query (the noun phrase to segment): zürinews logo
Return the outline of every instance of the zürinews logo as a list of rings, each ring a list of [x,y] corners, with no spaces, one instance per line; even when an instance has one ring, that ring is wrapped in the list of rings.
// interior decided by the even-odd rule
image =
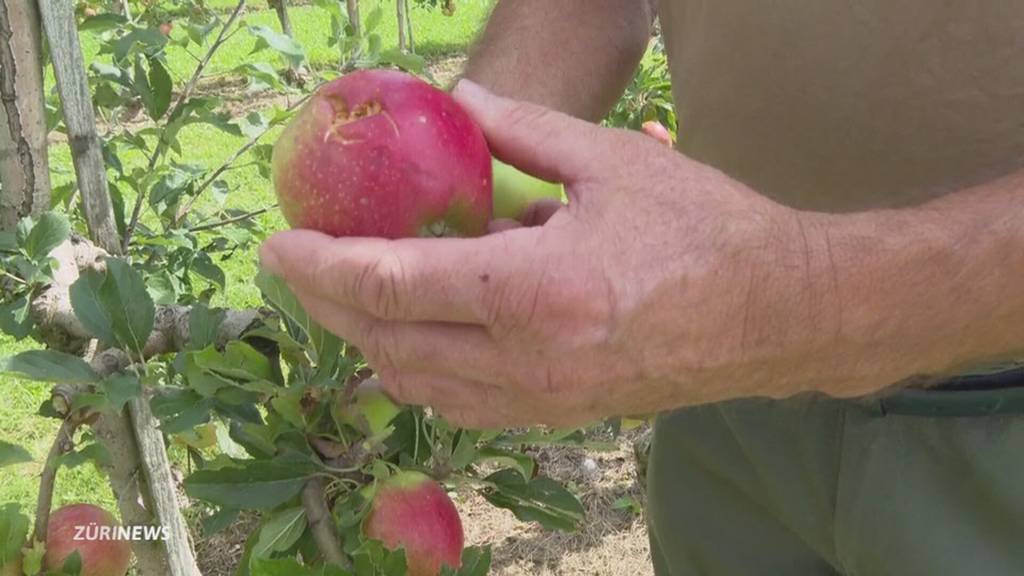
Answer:
[[[139,525],[129,526],[119,526],[99,525],[95,523],[90,523],[85,525],[76,525],[73,537],[73,541],[161,541],[169,539],[169,528],[165,526]]]

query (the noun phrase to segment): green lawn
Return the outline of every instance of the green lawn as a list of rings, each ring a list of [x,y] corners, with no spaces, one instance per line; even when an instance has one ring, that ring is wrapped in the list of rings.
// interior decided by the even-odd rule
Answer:
[[[454,15],[450,17],[444,16],[440,11],[414,8],[412,14],[417,53],[427,57],[461,52],[470,44],[489,14],[493,0],[461,0]],[[327,46],[330,33],[330,19],[325,11],[313,6],[295,6],[289,10],[296,41],[304,47],[311,64],[318,67],[335,65],[339,58],[338,47]],[[216,54],[207,69],[210,74],[224,73],[254,58],[275,63],[279,67],[285,66],[284,60],[269,50],[249,56],[256,39],[250,34],[242,32],[231,37]],[[361,18],[365,23],[376,6],[381,5],[383,16],[376,31],[381,37],[383,50],[398,48],[398,34],[393,2],[386,0],[361,0]],[[190,76],[196,60],[178,46],[170,46],[167,52],[169,72],[176,81],[182,82]],[[242,19],[245,24],[266,26],[277,31],[281,31],[274,10],[249,11]],[[82,51],[88,63],[95,59],[100,45],[98,38],[91,34],[82,34]],[[190,44],[192,56],[202,57],[202,51]],[[224,5],[235,5],[229,0],[220,0]],[[185,34],[183,30],[175,30],[172,35]]]
[[[39,406],[48,396],[49,386],[0,377],[4,401],[0,403],[0,439],[22,445],[34,455],[35,462],[0,469],[0,503],[19,502],[26,512],[34,509],[39,471],[58,425],[56,421],[34,415]],[[415,10],[413,14],[418,51],[429,56],[465,51],[488,13],[493,0],[461,0],[455,16],[448,18],[435,11]],[[244,141],[208,126],[196,125],[184,129],[180,135],[185,161],[215,167],[230,156]],[[89,501],[114,509],[113,497],[105,481],[91,464],[60,472],[54,502],[56,506],[77,501]],[[314,65],[330,65],[337,59],[336,50],[326,44],[329,22],[321,10],[305,6],[292,8],[291,15],[298,40],[304,45]],[[256,274],[256,254],[251,252],[235,254],[228,262],[221,262],[229,279],[226,293],[215,304],[236,307],[251,306],[259,302],[259,295],[251,280]],[[254,209],[273,203],[273,192],[268,181],[260,177],[254,166],[228,172],[226,178],[231,190],[226,206],[243,209]],[[248,34],[239,34],[228,42],[209,68],[211,73],[225,72],[241,62],[257,59],[277,61],[277,56],[268,50],[249,57],[253,39]],[[51,164],[54,185],[58,185],[73,177],[68,146],[62,144],[51,146]],[[385,48],[397,46],[397,34],[391,2],[385,2],[385,16],[379,30]],[[191,58],[179,49],[171,49],[168,55],[169,68],[178,80],[188,76],[191,69]],[[277,27],[276,16],[266,9],[245,16],[248,23]],[[11,354],[32,347],[29,341],[19,343],[0,335],[0,355]],[[281,229],[285,225],[278,212],[272,211],[259,219],[267,231]],[[83,50],[88,62],[94,60],[98,47],[97,39],[87,34],[82,36]],[[377,0],[363,0],[362,15],[367,17]],[[122,158],[130,166],[141,162],[141,158]],[[217,0],[211,4],[230,6],[232,0]]]

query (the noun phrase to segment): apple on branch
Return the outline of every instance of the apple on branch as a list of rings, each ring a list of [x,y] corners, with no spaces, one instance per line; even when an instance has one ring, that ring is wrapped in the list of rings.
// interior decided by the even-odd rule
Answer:
[[[88,504],[71,504],[63,507],[51,513],[46,533],[46,552],[42,563],[47,571],[59,571],[68,557],[74,552],[78,552],[81,562],[81,570],[78,576],[126,576],[131,556],[131,547],[128,541],[116,538],[113,530],[119,525],[114,516],[102,508]]]
[[[390,550],[404,549],[408,568],[408,576],[438,576],[444,564],[454,569],[460,568],[464,541],[464,534],[458,510],[439,483],[422,473],[413,471],[403,471],[387,479],[375,490],[370,511],[363,524],[363,530],[367,537],[380,541]]]

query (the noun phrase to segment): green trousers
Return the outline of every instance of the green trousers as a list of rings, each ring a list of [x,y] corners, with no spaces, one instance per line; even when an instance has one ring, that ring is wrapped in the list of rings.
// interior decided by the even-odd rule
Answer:
[[[1024,387],[984,391],[906,391],[881,399],[839,400],[813,394],[783,400],[749,399],[685,409],[661,415],[656,422],[648,471],[648,508],[652,554],[656,576],[836,575],[877,576],[1024,576]]]

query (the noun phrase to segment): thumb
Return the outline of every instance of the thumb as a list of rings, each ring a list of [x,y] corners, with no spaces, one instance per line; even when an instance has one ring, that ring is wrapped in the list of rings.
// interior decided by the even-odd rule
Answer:
[[[600,162],[595,162],[594,148],[600,127],[536,104],[499,97],[473,82],[463,78],[451,93],[482,129],[492,152],[499,159],[539,178],[568,185],[589,178],[599,167]]]

